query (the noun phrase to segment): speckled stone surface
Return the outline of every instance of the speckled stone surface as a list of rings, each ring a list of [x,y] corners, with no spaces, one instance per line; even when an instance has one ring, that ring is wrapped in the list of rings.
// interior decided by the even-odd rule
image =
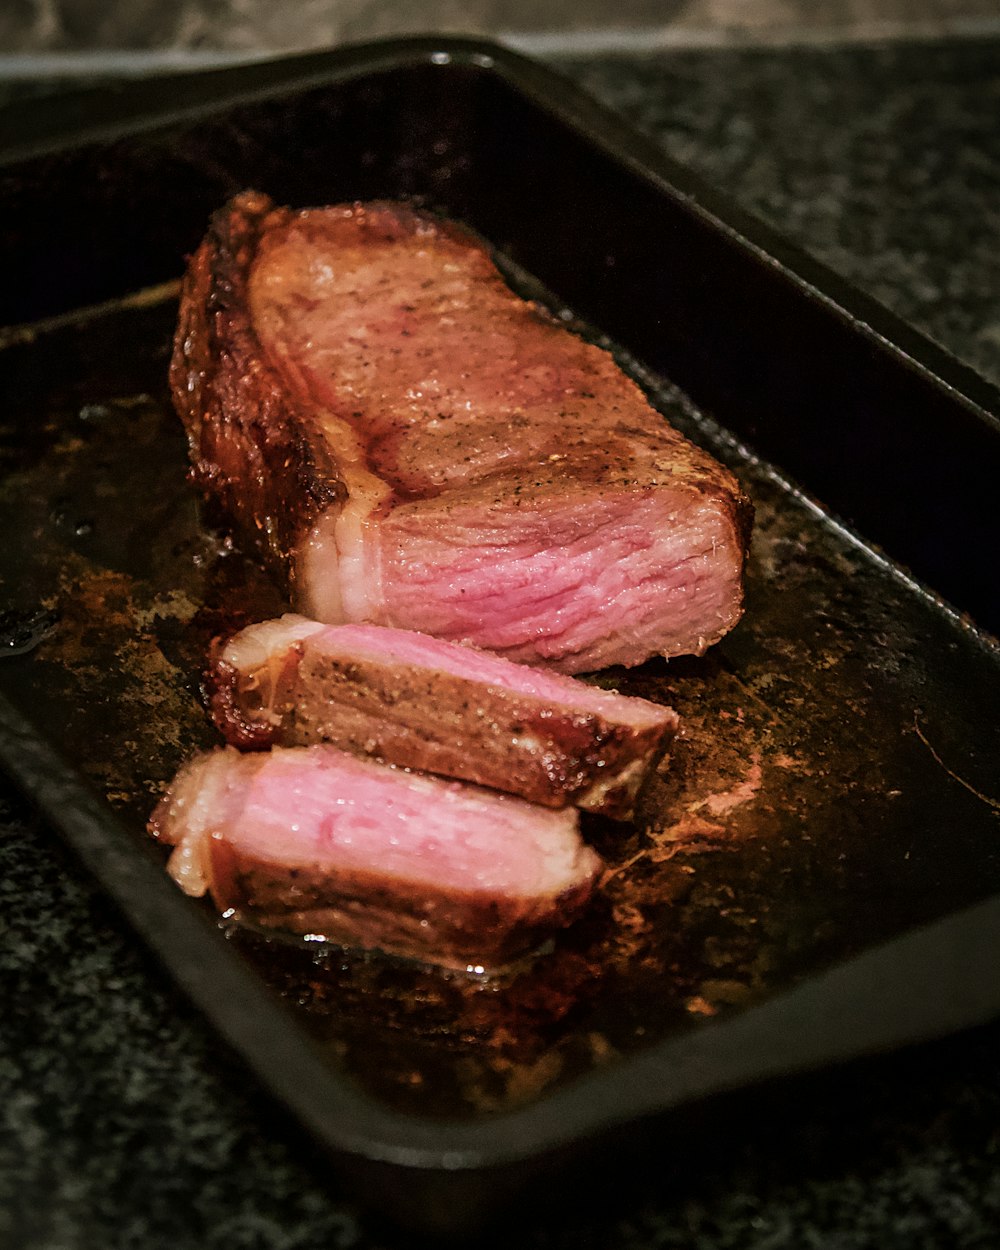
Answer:
[[[266,1250],[412,1245],[357,1209],[350,1191],[255,1088],[54,838],[4,786],[0,803],[0,1246],[20,1249]],[[684,53],[637,61],[598,60],[567,66],[580,80],[659,137],[670,150],[996,379],[1000,379],[1000,127],[1000,44],[968,44],[832,51]],[[576,1215],[537,1214],[483,1236],[479,1245],[640,1250],[993,1250],[1000,1245],[1000,1029],[999,1025],[861,1067],[811,1086],[790,1105],[775,1097],[751,1125],[738,1121],[696,1165],[653,1152],[629,1185],[599,1196],[581,1193]]]
[[[986,40],[823,49],[686,52],[621,62],[609,58],[563,63],[579,82],[660,141],[665,149],[807,249],[996,382],[1000,377],[1000,41]]]
[[[307,0],[278,6],[269,0],[174,0],[169,5],[152,0],[6,0],[0,8],[0,53],[105,49],[216,49],[273,51],[322,47],[332,43],[433,30],[464,33],[541,32],[559,37],[596,31],[665,32],[667,37],[718,40],[763,37],[794,31],[830,37],[876,29],[943,31],[958,24],[991,25],[997,16],[994,0],[829,0],[820,7],[814,0],[631,0],[624,5],[613,0],[550,0],[545,5],[528,0]]]

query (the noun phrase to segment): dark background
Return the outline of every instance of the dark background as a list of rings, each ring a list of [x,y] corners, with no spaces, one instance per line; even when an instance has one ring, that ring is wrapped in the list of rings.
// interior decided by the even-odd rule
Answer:
[[[0,13],[2,99],[57,90],[66,80],[161,71],[165,62],[192,63],[414,28],[506,30],[655,136],[668,150],[995,381],[1000,381],[1000,31],[994,5],[829,5],[818,29],[806,3],[643,5],[608,15],[606,5],[582,3],[563,15],[529,5],[430,5],[419,11],[367,4],[99,4],[94,0],[15,0]],[[0,1245],[45,1250],[106,1248],[395,1247],[407,1241],[356,1210],[349,1191],[256,1090],[51,835],[4,785],[0,806]],[[690,1158],[676,1141],[659,1141],[625,1182],[575,1193],[568,1213],[529,1212],[484,1238],[499,1245],[776,1250],[999,1246],[1000,1242],[1000,1027],[995,1027],[865,1064],[712,1114]]]

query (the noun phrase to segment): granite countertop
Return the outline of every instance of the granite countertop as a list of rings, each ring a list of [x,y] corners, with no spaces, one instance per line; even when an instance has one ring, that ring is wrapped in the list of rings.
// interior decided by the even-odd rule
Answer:
[[[358,1210],[350,1191],[259,1093],[73,860],[6,783],[0,791],[0,974],[5,992],[0,1022],[0,1245],[35,1250],[90,1250],[95,1246],[182,1250],[401,1246],[411,1243]],[[567,72],[661,140],[664,146],[998,383],[1000,374],[1000,41],[986,40],[843,47],[692,51],[562,61]],[[701,1250],[901,1250],[1000,1246],[1000,1028],[999,1024],[842,1072],[812,1087],[807,1104],[790,1107],[780,1099],[752,1130],[726,1134],[697,1169],[650,1156],[626,1188],[579,1198],[572,1215],[532,1214],[482,1240],[536,1247],[697,1248]]]
[[[785,50],[716,50],[630,60],[627,73],[613,60],[576,61],[566,65],[581,84],[655,136],[675,158],[690,165],[832,268],[889,306],[993,381],[1000,382],[1000,134],[1000,40],[980,40]]]

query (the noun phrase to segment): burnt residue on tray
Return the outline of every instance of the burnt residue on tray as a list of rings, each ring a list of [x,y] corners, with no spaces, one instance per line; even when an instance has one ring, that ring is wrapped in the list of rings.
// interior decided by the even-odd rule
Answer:
[[[279,993],[342,1069],[391,1106],[430,1116],[480,1116],[524,1104],[579,1073],[772,995],[859,950],[1000,889],[1000,803],[994,762],[1000,757],[1000,664],[992,647],[730,442],[668,385],[643,378],[656,404],[686,431],[735,467],[758,511],[743,624],[706,655],[597,674],[594,681],[675,706],[684,728],[629,826],[587,817],[584,830],[608,864],[596,904],[550,947],[499,976],[460,975],[319,943],[295,943],[222,925],[224,935]],[[114,307],[13,341],[0,354],[0,375],[11,400],[4,411],[0,593],[15,638],[0,669],[1,688],[115,806],[142,840],[149,810],[186,755],[217,740],[201,702],[201,672],[212,637],[283,610],[281,596],[254,560],[244,557],[201,517],[187,478],[184,437],[168,401],[165,376],[176,305],[168,298]]]

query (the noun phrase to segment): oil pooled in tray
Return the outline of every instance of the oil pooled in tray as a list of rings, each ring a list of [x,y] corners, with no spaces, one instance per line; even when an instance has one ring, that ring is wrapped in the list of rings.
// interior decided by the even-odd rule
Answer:
[[[225,927],[223,931],[346,1072],[390,1105],[425,1115],[477,1116],[524,1104],[577,1073],[762,999],[871,944],[1000,890],[1000,834],[993,768],[1000,755],[1000,669],[994,649],[721,435],[669,385],[642,379],[665,415],[736,468],[757,511],[744,622],[706,655],[596,674],[597,683],[673,705],[682,717],[683,731],[629,826],[587,817],[583,828],[609,865],[593,908],[549,948],[499,978],[468,977],[323,944],[295,944]],[[0,374],[11,400],[2,416],[0,503],[6,540],[0,559],[1,688],[116,807],[141,840],[148,812],[184,757],[218,739],[204,712],[199,682],[212,638],[285,609],[284,599],[259,566],[204,522],[186,476],[185,441],[165,388],[175,305],[169,300],[106,310],[15,341],[0,352]]]

